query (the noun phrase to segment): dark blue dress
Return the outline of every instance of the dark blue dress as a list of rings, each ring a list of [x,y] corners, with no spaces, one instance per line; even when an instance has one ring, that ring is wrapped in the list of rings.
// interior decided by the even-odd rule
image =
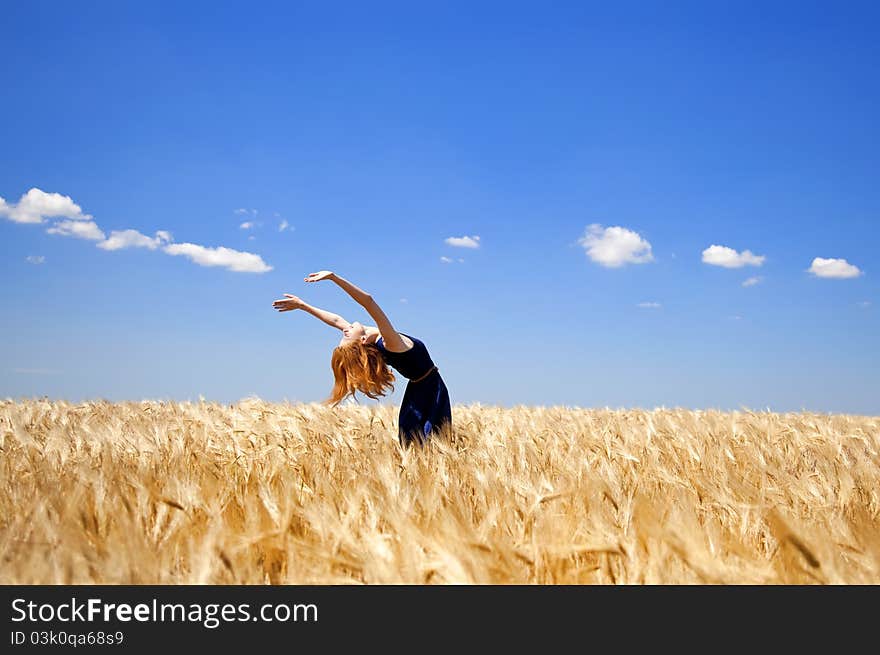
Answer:
[[[422,341],[409,335],[399,333],[412,339],[413,347],[405,352],[393,352],[386,349],[382,338],[377,339],[376,345],[387,363],[408,380],[399,414],[399,440],[402,445],[407,446],[414,442],[424,444],[432,433],[447,425],[451,426],[451,406],[447,388]]]

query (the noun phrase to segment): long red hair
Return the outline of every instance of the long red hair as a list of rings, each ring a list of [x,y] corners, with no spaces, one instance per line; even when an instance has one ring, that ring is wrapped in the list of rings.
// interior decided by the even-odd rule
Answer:
[[[335,381],[330,397],[324,402],[335,406],[348,396],[353,396],[358,391],[371,398],[375,399],[394,389],[394,376],[377,347],[372,344],[365,344],[359,341],[353,341],[344,345],[337,346],[333,351],[331,359],[331,366]]]

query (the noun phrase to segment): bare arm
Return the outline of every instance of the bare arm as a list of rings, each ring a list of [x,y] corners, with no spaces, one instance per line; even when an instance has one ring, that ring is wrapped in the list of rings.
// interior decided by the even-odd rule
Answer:
[[[296,296],[289,294],[284,294],[285,298],[274,301],[273,306],[280,312],[289,311],[300,309],[314,316],[323,322],[330,326],[341,330],[348,327],[349,323],[344,318],[337,314],[310,305]]]
[[[323,271],[309,275],[305,280],[309,283],[327,279],[333,281],[365,309],[374,321],[383,339],[384,345],[389,351],[396,352],[406,351],[408,347],[383,311],[369,293],[362,290],[350,282],[330,271]]]

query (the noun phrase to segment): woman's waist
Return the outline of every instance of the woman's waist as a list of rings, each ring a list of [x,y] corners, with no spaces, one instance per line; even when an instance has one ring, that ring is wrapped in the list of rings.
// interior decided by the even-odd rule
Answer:
[[[439,368],[435,365],[432,364],[429,368],[422,373],[414,377],[407,376],[409,382],[414,384],[421,382],[426,379],[430,377],[435,373],[439,374]]]

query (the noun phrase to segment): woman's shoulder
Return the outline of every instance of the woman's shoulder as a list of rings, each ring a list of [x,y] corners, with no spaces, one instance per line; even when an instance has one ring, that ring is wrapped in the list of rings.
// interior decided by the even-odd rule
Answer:
[[[389,352],[401,354],[405,352],[408,352],[414,348],[417,343],[422,343],[417,339],[415,338],[400,332],[398,333],[407,349],[403,351],[389,351],[385,346],[384,340],[381,335],[375,340],[376,345],[381,349]]]

